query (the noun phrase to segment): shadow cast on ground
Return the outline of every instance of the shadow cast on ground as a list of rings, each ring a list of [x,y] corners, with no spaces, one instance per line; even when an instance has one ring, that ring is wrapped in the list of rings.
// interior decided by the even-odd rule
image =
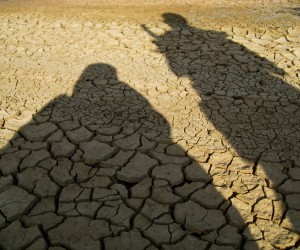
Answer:
[[[160,52],[166,57],[169,67],[177,77],[188,77],[201,98],[200,108],[207,118],[223,136],[223,141],[227,146],[229,150],[234,151],[236,164],[225,165],[225,169],[238,173],[246,183],[247,173],[263,177],[267,183],[267,187],[276,190],[277,194],[285,200],[289,195],[297,194],[287,199],[299,199],[299,183],[295,173],[300,169],[300,91],[283,80],[284,73],[282,69],[277,68],[273,63],[228,38],[225,32],[198,29],[189,25],[186,19],[178,14],[166,13],[163,16],[165,23],[169,25],[170,30],[161,35],[157,35],[142,24],[142,26],[154,40]],[[287,208],[286,217],[290,219],[290,224],[283,223],[286,228],[300,232],[299,223],[299,213],[292,209]],[[257,213],[258,221],[268,218]],[[275,223],[282,224],[283,216]],[[282,209],[286,210],[286,205],[282,204]],[[268,202],[271,210],[272,202]],[[263,199],[264,195],[258,199]]]
[[[73,249],[98,249],[102,243],[106,249],[130,249],[130,245],[137,249],[143,249],[148,246],[165,247],[178,242],[187,249],[203,249],[213,244],[217,240],[219,245],[242,246],[242,228],[227,224],[230,217],[240,225],[243,220],[235,208],[228,203],[227,199],[233,195],[227,187],[214,187],[211,183],[208,163],[202,167],[169,139],[170,131],[169,125],[162,115],[155,111],[145,98],[117,78],[117,73],[113,66],[99,63],[87,66],[76,84],[72,97],[62,95],[51,102],[33,117],[32,121],[21,129],[1,152],[0,166],[2,183],[0,197],[1,222],[0,245],[5,249],[23,248],[31,245],[31,249],[37,249],[37,246],[58,245]],[[26,234],[25,239],[16,241],[13,235]],[[227,239],[228,232],[232,234],[232,239]],[[214,233],[216,239],[210,239]]]

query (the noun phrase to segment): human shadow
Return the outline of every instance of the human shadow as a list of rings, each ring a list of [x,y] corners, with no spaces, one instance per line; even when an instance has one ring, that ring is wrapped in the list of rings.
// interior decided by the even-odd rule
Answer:
[[[142,26],[154,40],[160,52],[166,57],[169,67],[176,76],[189,78],[193,87],[198,93],[201,98],[199,105],[205,116],[222,135],[223,142],[237,157],[242,161],[232,162],[226,169],[236,173],[246,181],[245,174],[250,174],[264,178],[266,182],[264,186],[265,194],[258,198],[255,202],[268,197],[266,190],[273,190],[280,198],[283,211],[279,220],[271,216],[261,215],[255,204],[250,202],[256,218],[272,220],[288,229],[299,233],[299,214],[294,209],[299,210],[299,207],[291,206],[290,199],[299,199],[299,179],[293,174],[299,171],[300,163],[300,94],[297,89],[283,80],[284,72],[271,62],[238,43],[228,39],[226,32],[199,29],[191,26],[184,17],[173,13],[164,13],[163,20],[171,28],[161,35],[157,35],[144,25]],[[272,204],[270,200],[264,208],[273,210]]]
[[[300,7],[296,8],[293,8],[292,13],[298,16],[300,16]]]
[[[300,7],[295,7],[293,8],[287,8],[286,11],[292,13],[293,15],[300,16]]]
[[[235,208],[229,204],[228,199],[234,194],[224,185],[212,186],[210,175],[210,166],[207,162],[200,166],[196,160],[188,156],[185,150],[174,143],[170,138],[170,126],[164,117],[154,109],[144,97],[128,85],[118,79],[116,69],[110,65],[98,63],[90,65],[83,71],[71,95],[61,95],[49,103],[33,117],[29,123],[22,127],[0,152],[0,183],[0,246],[4,249],[37,249],[49,246],[62,246],[73,249],[98,249],[104,244],[106,249],[144,249],[151,246],[167,248],[179,242],[184,249],[206,249],[215,245],[241,247],[243,243],[242,234],[248,232],[239,227],[243,219]],[[228,225],[228,218],[233,218],[237,225]],[[14,235],[27,235],[16,241]],[[228,232],[234,237],[228,238]]]

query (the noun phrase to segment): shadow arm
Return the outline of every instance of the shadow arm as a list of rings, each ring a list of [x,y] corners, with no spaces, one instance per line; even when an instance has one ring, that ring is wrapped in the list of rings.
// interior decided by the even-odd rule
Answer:
[[[146,27],[146,25],[142,24],[141,26],[149,35],[157,40],[158,38],[159,40],[159,36],[157,35]]]

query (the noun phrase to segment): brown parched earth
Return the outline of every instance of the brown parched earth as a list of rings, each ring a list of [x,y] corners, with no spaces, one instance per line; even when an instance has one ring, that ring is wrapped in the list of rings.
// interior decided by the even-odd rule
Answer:
[[[0,5],[0,237],[0,249],[60,250],[65,249],[91,250],[98,249],[115,250],[194,249],[299,249],[300,235],[300,2],[295,0],[212,0],[183,0],[118,1],[90,0],[39,1],[1,0]]]

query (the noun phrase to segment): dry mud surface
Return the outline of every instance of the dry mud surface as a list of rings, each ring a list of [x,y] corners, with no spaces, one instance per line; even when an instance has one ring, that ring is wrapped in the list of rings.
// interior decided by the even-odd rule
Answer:
[[[51,1],[0,1],[0,242],[0,249],[146,249],[296,249],[299,245],[300,221],[300,27],[300,4],[296,1],[194,1],[151,1],[141,4],[137,1],[118,1],[111,5],[104,1],[70,1],[55,2]]]

